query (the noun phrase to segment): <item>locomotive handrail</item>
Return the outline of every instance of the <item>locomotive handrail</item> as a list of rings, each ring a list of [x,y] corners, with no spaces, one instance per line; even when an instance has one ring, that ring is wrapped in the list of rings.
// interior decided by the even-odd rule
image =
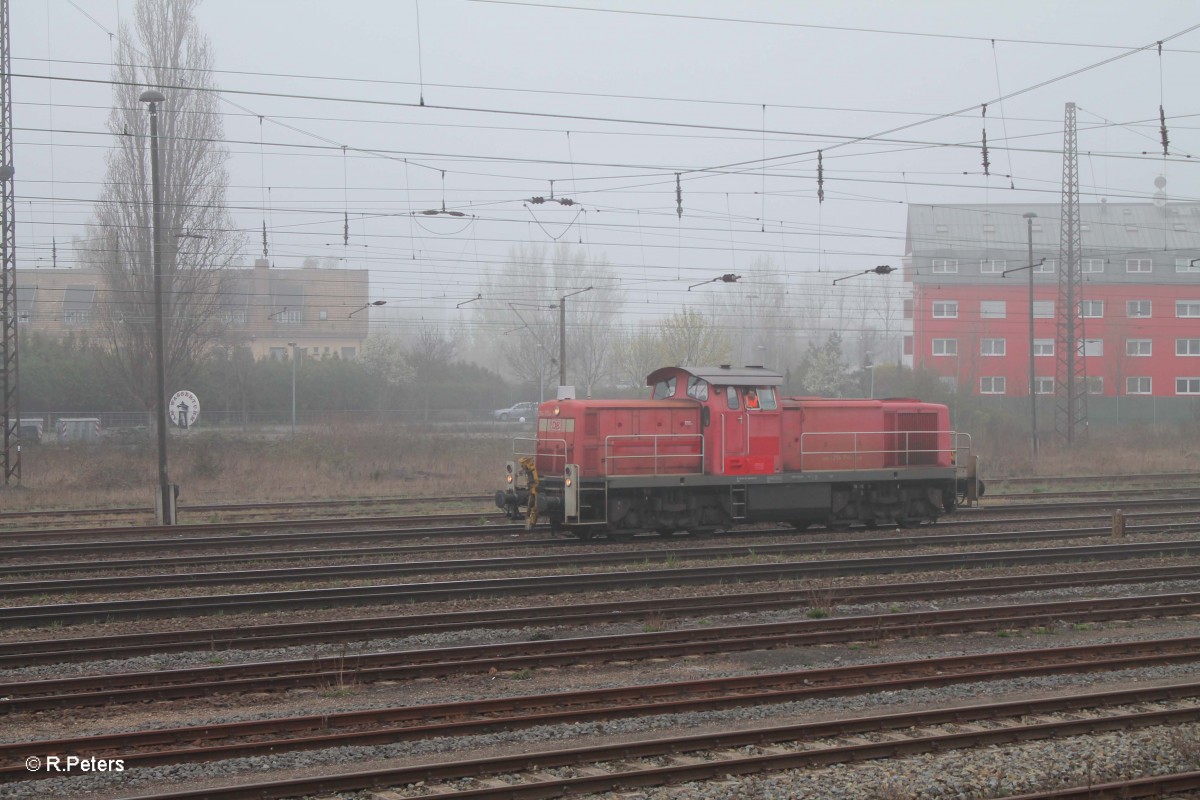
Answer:
[[[902,456],[903,462],[898,458],[893,466],[936,466],[937,456],[948,452],[952,466],[961,463],[961,448],[959,444],[960,437],[966,437],[966,453],[970,450],[970,434],[946,430],[888,431],[875,431],[805,432],[801,434],[800,447],[800,469],[806,469],[805,457],[820,458],[841,457],[849,456],[851,461],[849,465],[837,467],[822,465],[821,470],[860,470],[862,460],[869,456],[885,455]],[[851,450],[830,450],[808,449],[805,444],[811,444],[811,437],[851,437]],[[952,446],[946,448],[912,447],[911,437],[915,435],[935,437],[948,436]],[[903,446],[884,448],[862,446],[858,437],[879,437],[882,442],[888,437],[903,437]],[[933,454],[932,464],[913,463],[912,455]]]
[[[519,461],[522,456],[531,457],[538,459],[550,459],[550,463],[546,466],[539,461],[539,468],[543,476],[561,477],[567,464],[568,448],[566,439],[557,439],[526,437],[514,437],[513,442],[514,461]],[[547,452],[549,445],[558,445],[554,448],[562,452]]]
[[[623,460],[630,460],[636,464],[639,460],[652,459],[652,475],[675,474],[702,474],[704,466],[704,438],[702,434],[629,434],[627,435],[611,435],[605,438],[605,454],[608,475],[635,474],[622,472],[614,466]],[[625,440],[648,440],[652,447],[652,453],[634,454],[614,454],[614,445],[632,445],[636,442]],[[695,469],[682,472],[676,471],[668,472],[659,468],[666,459],[696,459],[697,465]],[[660,453],[660,441],[666,444],[687,444],[684,440],[697,439],[698,451],[694,453]]]

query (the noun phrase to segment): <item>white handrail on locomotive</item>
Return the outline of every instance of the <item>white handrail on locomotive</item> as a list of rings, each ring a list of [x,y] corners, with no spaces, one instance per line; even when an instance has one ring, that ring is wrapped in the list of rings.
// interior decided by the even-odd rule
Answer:
[[[615,465],[623,459],[653,459],[653,475],[682,474],[703,474],[704,466],[704,438],[702,434],[631,434],[627,435],[611,435],[605,438],[605,456],[608,466],[607,472],[609,476],[640,474],[635,470],[631,472],[622,472]],[[623,444],[635,444],[631,442],[620,442],[615,440],[637,440],[650,439],[653,446],[653,452],[648,454],[629,454],[617,455],[613,446]],[[659,453],[659,440],[674,440],[686,447],[685,439],[695,439],[699,441],[699,452]],[[668,472],[660,469],[660,464],[668,459],[696,459],[697,465],[694,470]]]
[[[543,477],[550,477],[561,478],[568,460],[568,447],[565,439],[541,439],[533,437],[514,437],[513,442],[513,451],[514,461],[519,462],[522,456],[551,459],[548,469],[539,468]],[[553,471],[557,460],[562,462],[557,472]],[[528,449],[522,449],[522,442],[531,443]],[[557,445],[553,448],[544,447],[547,445]],[[558,454],[552,450],[561,450]]]
[[[819,431],[802,433],[800,443],[801,471],[805,470],[805,457],[818,457],[851,456],[850,466],[836,467],[823,465],[819,468],[824,471],[844,469],[849,470],[860,469],[860,458],[873,455],[903,455],[905,464],[896,463],[896,466],[910,466],[912,454],[931,454],[950,453],[951,463],[961,475],[965,475],[966,465],[972,448],[970,434],[953,431],[853,431],[835,432]],[[807,449],[806,444],[812,444],[812,437],[847,437],[851,437],[852,450],[831,450]],[[884,437],[905,436],[904,446],[890,449],[864,449],[859,447],[859,437]],[[911,448],[911,435],[930,436],[948,435],[952,443],[949,448]],[[965,446],[959,443],[965,438]]]

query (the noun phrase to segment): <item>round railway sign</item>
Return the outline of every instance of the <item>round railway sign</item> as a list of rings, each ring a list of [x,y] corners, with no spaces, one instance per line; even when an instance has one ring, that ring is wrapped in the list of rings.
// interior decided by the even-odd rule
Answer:
[[[182,390],[173,395],[168,404],[168,414],[173,422],[179,427],[185,429],[190,428],[197,421],[200,411],[200,405],[197,397],[192,391]]]

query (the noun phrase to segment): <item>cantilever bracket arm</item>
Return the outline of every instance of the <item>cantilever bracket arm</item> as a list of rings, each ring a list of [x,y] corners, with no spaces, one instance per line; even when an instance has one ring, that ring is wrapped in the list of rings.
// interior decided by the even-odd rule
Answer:
[[[895,271],[895,269],[889,265],[880,265],[873,268],[865,270],[833,280],[832,284],[835,285],[841,281],[862,275],[874,273],[874,274],[885,275]]]

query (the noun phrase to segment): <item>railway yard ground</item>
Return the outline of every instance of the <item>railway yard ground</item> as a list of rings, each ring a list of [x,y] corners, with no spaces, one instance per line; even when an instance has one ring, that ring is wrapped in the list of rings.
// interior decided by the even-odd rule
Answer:
[[[177,529],[153,527],[145,501],[154,475],[151,450],[85,448],[30,457],[27,487],[0,497],[0,798],[449,798],[593,797],[608,800],[779,798],[894,800],[1019,797],[1197,797],[1200,788],[1200,455],[1165,439],[1136,447],[1090,442],[1085,454],[1047,454],[1035,472],[1018,454],[998,453],[983,505],[915,529],[792,530],[761,526],[706,538],[642,536],[623,542],[581,542],[523,530],[500,517],[489,498],[509,443],[500,437],[450,464],[445,441],[416,435],[404,443],[333,429],[293,442],[253,442],[249,456],[228,442],[173,443],[182,505]],[[75,756],[90,765],[56,773],[49,759]]]

